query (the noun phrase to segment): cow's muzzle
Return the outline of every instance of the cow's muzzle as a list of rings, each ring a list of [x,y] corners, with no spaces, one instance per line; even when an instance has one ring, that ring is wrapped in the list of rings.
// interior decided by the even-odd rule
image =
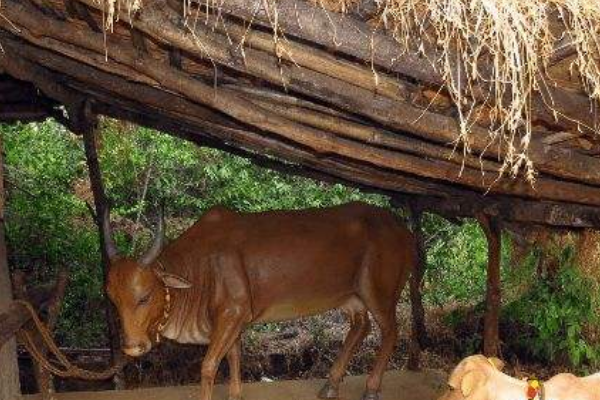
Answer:
[[[122,348],[123,352],[127,355],[133,357],[138,357],[143,355],[147,353],[151,348],[151,344],[148,340],[143,342],[140,342],[132,344],[128,344]]]

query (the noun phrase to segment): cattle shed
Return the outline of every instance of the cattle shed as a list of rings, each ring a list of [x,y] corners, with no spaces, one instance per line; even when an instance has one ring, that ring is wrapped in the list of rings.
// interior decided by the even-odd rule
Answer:
[[[76,134],[84,135],[91,176],[101,182],[93,141],[99,115],[147,126],[196,143],[244,156],[259,165],[288,173],[337,182],[388,195],[396,206],[410,208],[417,228],[421,212],[434,212],[451,219],[466,217],[477,218],[485,229],[490,251],[486,324],[486,353],[495,353],[497,330],[500,230],[540,225],[560,229],[600,228],[600,148],[598,108],[600,97],[600,4],[595,0],[534,0],[526,2],[507,0],[235,0],[0,0],[0,123],[31,122],[53,118]],[[14,342],[5,343],[28,318],[12,301],[5,246],[0,231],[0,400],[19,397]],[[101,183],[94,188],[98,216],[106,205]],[[418,272],[411,289],[414,304],[418,304]]]

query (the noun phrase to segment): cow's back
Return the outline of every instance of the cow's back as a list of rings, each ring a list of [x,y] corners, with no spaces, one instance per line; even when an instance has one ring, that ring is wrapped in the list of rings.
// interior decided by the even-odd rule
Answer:
[[[398,248],[402,228],[398,224],[395,217],[387,210],[360,203],[352,203],[336,207],[295,211],[279,211],[254,214],[242,214],[227,232],[231,239],[222,238],[222,242],[230,242],[232,248],[241,255],[250,285],[254,306],[255,318],[260,321],[273,321],[315,314],[339,306],[355,293],[362,268],[370,251],[375,253],[378,258],[382,244],[392,237],[394,248]]]
[[[255,319],[259,321],[281,320],[318,313],[338,306],[354,294],[361,269],[369,252],[380,255],[382,246],[398,249],[406,232],[390,211],[362,203],[350,203],[334,207],[293,211],[272,211],[257,213],[240,213],[220,207],[209,211],[176,242],[170,246],[169,252],[186,256],[179,265],[186,264],[186,276],[195,275],[208,265],[199,260],[216,259],[222,254],[238,256],[249,283]],[[197,267],[189,264],[199,261]],[[401,253],[396,257],[401,261]]]

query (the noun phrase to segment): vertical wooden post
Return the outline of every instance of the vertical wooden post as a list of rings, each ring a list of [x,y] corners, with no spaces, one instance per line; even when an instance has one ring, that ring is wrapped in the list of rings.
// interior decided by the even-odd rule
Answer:
[[[76,129],[78,134],[83,136],[84,147],[89,174],[91,187],[93,194],[95,209],[95,217],[99,232],[100,238],[100,244],[101,260],[104,276],[104,283],[107,279],[109,266],[109,260],[106,251],[104,231],[101,227],[101,222],[100,218],[105,215],[105,210],[109,207],[107,197],[105,193],[100,165],[97,152],[97,119],[91,110],[91,103],[85,102],[79,109],[73,110],[74,129]],[[120,334],[115,312],[113,308],[112,304],[108,303],[105,310],[108,327],[108,333],[110,341],[111,353],[113,363],[118,363],[123,356],[120,350]],[[115,389],[124,389],[121,372],[114,375]]]
[[[0,399],[5,400],[15,400],[21,397],[15,338],[11,340],[0,348]],[[4,232],[5,199],[4,186],[4,176],[2,146],[1,137],[0,138],[0,313],[8,311],[9,306],[12,300],[12,293],[10,275],[8,267],[7,254]]]
[[[499,222],[494,218],[481,214],[477,218],[486,236],[488,245],[487,289],[486,298],[486,308],[484,320],[483,351],[486,356],[498,356],[499,350],[499,317],[501,302],[500,271],[501,251],[501,228]]]
[[[409,345],[409,355],[407,368],[411,370],[418,370],[420,367],[420,351],[428,345],[428,337],[425,322],[425,313],[422,300],[421,287],[425,271],[425,251],[422,228],[422,213],[421,209],[413,205],[409,206],[410,216],[410,220],[416,241],[416,263],[409,282],[410,288],[411,313],[412,319],[411,337]]]

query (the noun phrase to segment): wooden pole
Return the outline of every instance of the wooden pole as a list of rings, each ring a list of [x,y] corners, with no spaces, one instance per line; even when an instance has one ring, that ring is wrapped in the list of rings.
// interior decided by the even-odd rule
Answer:
[[[413,370],[420,370],[420,353],[428,344],[428,337],[425,322],[425,313],[422,299],[421,286],[425,271],[425,251],[423,239],[422,224],[422,210],[416,206],[411,204],[409,208],[410,212],[410,220],[416,240],[416,262],[410,278],[410,296],[412,321],[411,336],[409,347],[409,357],[407,365],[408,369]]]
[[[2,308],[0,315],[0,351],[6,344],[9,348],[12,339],[20,328],[21,329],[29,320],[31,316],[25,307],[17,303],[9,303],[8,307]],[[0,360],[0,372],[4,367]],[[4,294],[4,286],[2,286],[2,294]]]
[[[91,111],[91,104],[86,101],[78,109],[72,110],[72,116],[77,133],[83,135],[83,139],[91,186],[95,203],[96,221],[99,230],[100,240],[101,262],[103,270],[105,283],[108,275],[109,261],[106,251],[104,232],[101,226],[101,218],[105,215],[105,210],[109,207],[107,197],[105,193],[100,165],[99,163],[96,145],[97,135],[97,120]],[[115,311],[109,302],[106,307],[106,316],[108,327],[112,359],[113,363],[118,363],[123,356],[120,350],[120,333]],[[124,385],[121,374],[117,373],[114,377],[115,389],[123,389]]]
[[[498,356],[499,348],[499,316],[501,301],[500,274],[501,246],[501,228],[497,219],[484,215],[479,215],[477,218],[486,236],[488,245],[487,289],[486,298],[486,310],[484,319],[483,350],[485,355],[489,357],[494,356]]]
[[[14,338],[8,341],[4,346],[0,347],[0,399],[5,400],[15,400],[21,397],[16,348],[16,342]],[[12,293],[10,275],[8,266],[6,246],[4,232],[4,218],[5,200],[4,185],[3,162],[2,146],[0,137],[0,313],[8,312],[12,299]]]

